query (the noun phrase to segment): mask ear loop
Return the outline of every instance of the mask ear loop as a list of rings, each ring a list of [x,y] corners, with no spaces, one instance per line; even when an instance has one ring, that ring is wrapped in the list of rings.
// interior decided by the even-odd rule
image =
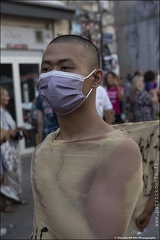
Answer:
[[[91,93],[93,89],[92,87],[88,93],[85,98],[87,99]],[[91,76],[96,70],[97,69],[93,70],[86,78],[85,76],[85,79]]]
[[[85,98],[87,99],[91,93],[93,89],[92,87],[88,93]]]
[[[96,70],[95,68],[91,73],[84,78],[84,80],[91,76]]]

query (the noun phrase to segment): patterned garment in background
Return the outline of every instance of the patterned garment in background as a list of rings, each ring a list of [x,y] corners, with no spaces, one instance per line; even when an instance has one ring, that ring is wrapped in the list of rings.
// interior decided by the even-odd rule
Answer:
[[[155,120],[154,115],[154,109],[152,104],[150,95],[145,91],[137,91],[134,96],[132,100],[132,107],[133,117],[133,121],[136,122],[150,121]]]
[[[49,107],[48,106],[42,99],[41,96],[38,96],[36,103],[36,108],[37,110],[42,111],[44,120],[43,123],[43,139],[45,139],[45,138],[48,134],[57,130],[59,126],[58,124],[57,117],[53,110]]]
[[[132,139],[138,144],[142,157],[143,171],[143,180],[144,186],[143,191],[138,200],[136,204],[135,208],[130,224],[128,228],[128,232],[130,232],[130,236],[134,236],[136,232],[135,230],[138,229],[136,225],[135,219],[143,212],[144,208],[145,207],[148,200],[153,186],[156,188],[156,186],[158,183],[158,179],[159,171],[158,173],[159,165],[159,161],[160,147],[159,145],[160,141],[160,136],[159,121],[157,120],[158,121],[154,121],[131,123],[120,124],[118,125],[114,125],[114,128],[117,129],[122,130],[122,129],[127,131],[127,133],[131,135]],[[158,197],[156,197],[156,192],[155,194],[155,204],[158,203]],[[158,227],[157,230],[158,232]]]
[[[21,160],[19,154],[19,142],[17,141],[11,140],[3,143],[0,148],[1,154],[1,158],[3,155],[3,161],[5,168],[6,172],[7,170],[7,175],[9,180],[9,184],[8,188],[10,188],[10,192],[13,190],[18,199],[18,195],[22,193],[22,171]],[[16,130],[16,124],[14,120],[8,111],[4,111],[4,109],[0,108],[1,124],[1,128],[5,129],[7,131],[10,129]],[[1,185],[0,191],[2,192],[2,187]]]

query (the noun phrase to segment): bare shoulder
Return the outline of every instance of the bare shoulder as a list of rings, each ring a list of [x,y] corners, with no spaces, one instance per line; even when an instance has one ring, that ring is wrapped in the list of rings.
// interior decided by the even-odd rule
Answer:
[[[138,170],[142,171],[142,159],[140,151],[138,146],[137,143],[130,138],[121,138],[123,139],[119,139],[115,144],[115,147],[106,162],[106,169],[107,173],[109,171],[116,174],[120,175],[125,173],[126,174],[124,175],[129,177],[130,175]]]
[[[141,155],[139,147],[137,143],[131,138],[124,138],[117,144],[117,148],[115,152],[116,155],[119,155],[124,157],[124,160],[127,156],[127,158],[130,157],[130,160],[131,158],[132,162],[136,162],[140,160],[141,159]]]

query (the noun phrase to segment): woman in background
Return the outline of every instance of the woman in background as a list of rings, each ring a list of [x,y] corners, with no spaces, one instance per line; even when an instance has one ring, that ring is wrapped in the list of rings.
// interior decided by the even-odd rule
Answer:
[[[160,112],[159,107],[159,89],[157,85],[158,81],[157,83],[157,74],[150,70],[146,72],[145,71],[144,77],[145,85],[145,89],[151,96],[153,104],[155,117],[156,118],[158,117]]]
[[[113,72],[110,72],[106,75],[105,80],[106,90],[113,106],[113,108],[115,115],[115,123],[123,123],[124,121],[122,120],[121,113],[122,115],[121,108],[121,101],[123,101],[124,95],[124,88],[119,85],[119,80],[117,75]]]
[[[136,75],[132,80],[131,99],[131,105],[133,116],[133,121],[135,122],[150,121],[155,120],[153,104],[154,100],[154,98],[152,99],[151,95],[145,90],[144,77],[139,75]]]
[[[1,87],[0,90],[1,96],[0,101],[1,121],[1,128],[2,128],[8,132],[9,132],[10,136],[10,137],[9,141],[5,141],[1,146],[1,153],[3,157],[3,161],[5,166],[8,178],[8,183],[7,190],[8,194],[11,194],[7,197],[9,197],[13,195],[12,193],[14,193],[14,199],[17,203],[21,204],[25,204],[27,202],[19,200],[19,196],[22,192],[22,181],[21,179],[22,175],[22,171],[21,162],[19,154],[19,140],[23,137],[19,134],[18,130],[23,129],[23,127],[21,128],[17,128],[14,120],[11,115],[7,110],[7,106],[9,102],[10,98],[10,97],[7,90],[3,87]],[[2,184],[1,189],[1,193],[4,194],[6,193],[6,189]]]

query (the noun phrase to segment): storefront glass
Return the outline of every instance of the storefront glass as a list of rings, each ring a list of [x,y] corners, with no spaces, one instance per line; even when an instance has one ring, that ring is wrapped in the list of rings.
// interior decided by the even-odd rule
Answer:
[[[35,147],[39,142],[37,130],[37,124],[35,105],[37,94],[38,94],[37,89],[37,81],[39,77],[41,58],[42,52],[24,52],[19,51],[19,56],[15,56],[18,52],[10,52],[14,55],[12,57],[8,56],[9,52],[6,51],[3,55],[2,58],[0,77],[0,85],[8,89],[10,97],[11,98],[8,105],[8,110],[11,114],[16,122],[18,127],[24,126],[29,134],[29,140],[24,138],[19,142],[20,150],[20,155],[28,154],[32,153]]]
[[[35,106],[36,96],[37,88],[36,90],[37,81],[39,74],[39,64],[31,64],[23,63],[19,65],[20,82],[21,94],[22,101],[23,119],[24,125],[28,132],[31,138],[27,141],[25,141],[25,147],[28,148],[33,147],[31,146],[36,146],[37,142],[37,138],[36,140],[37,135],[36,116]]]

